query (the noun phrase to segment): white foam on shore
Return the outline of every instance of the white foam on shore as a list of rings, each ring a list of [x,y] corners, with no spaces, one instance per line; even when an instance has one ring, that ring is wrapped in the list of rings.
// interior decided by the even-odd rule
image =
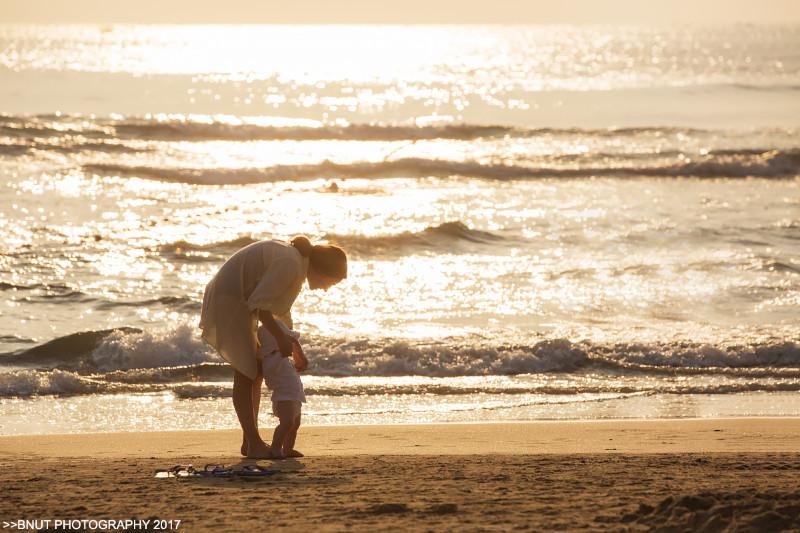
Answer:
[[[172,329],[131,333],[117,331],[105,337],[90,356],[98,370],[105,372],[138,368],[149,368],[168,367],[209,362],[219,362],[220,358],[214,354],[212,349],[199,339],[196,328],[184,323]]]

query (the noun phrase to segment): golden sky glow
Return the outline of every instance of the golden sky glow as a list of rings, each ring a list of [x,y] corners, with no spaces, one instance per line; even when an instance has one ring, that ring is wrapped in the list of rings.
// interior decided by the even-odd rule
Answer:
[[[0,6],[0,22],[9,23],[246,23],[287,23],[292,24],[315,23],[433,23],[437,24],[460,23],[655,24],[672,23],[795,22],[800,21],[800,3],[796,0],[667,0],[653,1],[631,0],[577,0],[555,1],[529,0],[497,0],[493,2],[465,2],[461,0],[406,0],[401,2],[380,0],[298,0],[293,2],[273,0],[231,0],[224,2],[205,0],[117,0],[3,0]]]

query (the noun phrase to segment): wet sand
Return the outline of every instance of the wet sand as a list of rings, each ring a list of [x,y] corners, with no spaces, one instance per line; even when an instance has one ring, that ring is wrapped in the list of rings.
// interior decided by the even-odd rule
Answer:
[[[233,431],[113,434],[0,438],[0,520],[133,519],[155,520],[181,520],[180,531],[264,529],[386,531],[628,530],[635,531],[776,531],[800,528],[800,419],[738,419],[730,420],[635,421],[391,426],[302,427],[297,444],[308,456],[297,460],[258,462],[278,473],[264,478],[155,479],[155,470],[181,464],[223,463],[230,466],[248,464],[235,455],[239,433]]]

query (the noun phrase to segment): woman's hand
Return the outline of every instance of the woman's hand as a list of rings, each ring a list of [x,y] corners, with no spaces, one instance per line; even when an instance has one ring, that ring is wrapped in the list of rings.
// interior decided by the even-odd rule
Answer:
[[[307,370],[308,366],[308,361],[299,342],[296,340],[292,340],[292,354],[294,365],[297,371],[300,372]]]
[[[280,352],[283,357],[289,357],[293,356],[293,339],[292,339],[281,331],[280,334],[275,336]]]
[[[276,341],[279,349],[283,357],[291,357],[293,352],[292,343],[293,339],[286,335],[282,329],[278,325],[273,316],[270,312],[261,310],[258,314],[259,319],[264,325],[268,331],[272,334]]]

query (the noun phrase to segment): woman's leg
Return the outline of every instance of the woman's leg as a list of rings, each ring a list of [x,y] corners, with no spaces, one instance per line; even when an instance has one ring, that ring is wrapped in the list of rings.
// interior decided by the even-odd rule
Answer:
[[[235,410],[244,434],[244,439],[246,442],[246,456],[250,458],[271,458],[270,449],[264,442],[259,435],[254,415],[253,392],[253,382],[255,381],[235,370],[233,388],[233,401]]]
[[[261,398],[261,389],[263,382],[263,374],[261,368],[259,368],[257,376],[253,382],[252,391],[252,397],[254,417],[254,421],[257,429],[258,427],[258,417]]]

